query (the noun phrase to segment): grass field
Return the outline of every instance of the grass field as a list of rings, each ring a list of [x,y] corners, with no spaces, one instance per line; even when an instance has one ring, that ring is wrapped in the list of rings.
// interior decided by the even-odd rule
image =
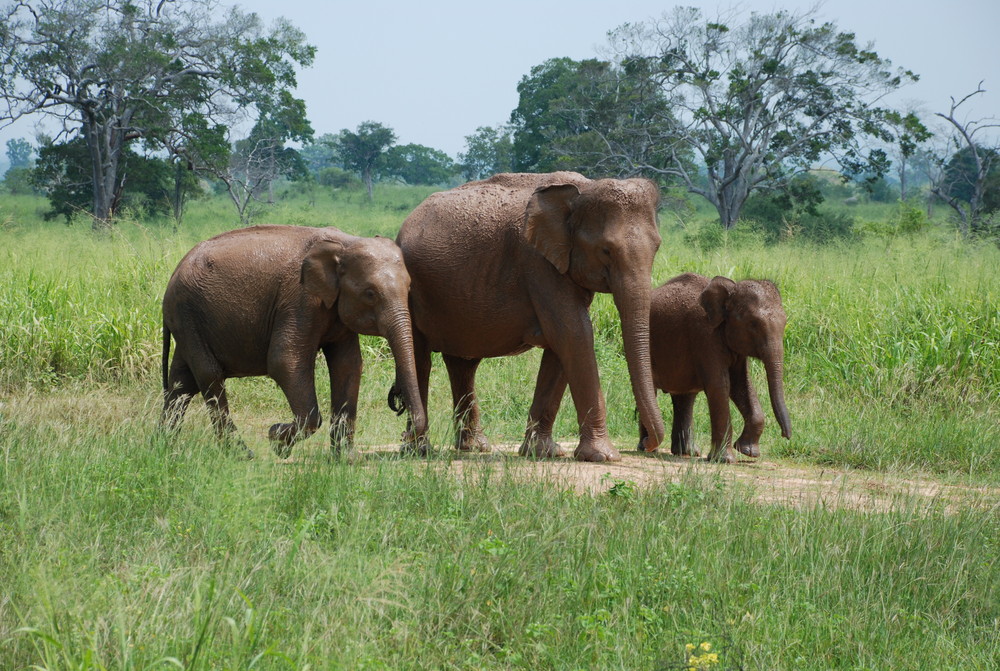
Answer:
[[[94,235],[87,226],[40,222],[38,200],[0,196],[0,532],[0,669],[651,669],[995,669],[1000,664],[1000,250],[958,240],[941,224],[924,233],[817,247],[793,241],[769,247],[744,236],[709,251],[692,245],[668,217],[654,272],[656,284],[684,271],[775,279],[790,319],[786,336],[786,391],[795,437],[782,441],[770,417],[762,441],[763,462],[890,474],[956,484],[969,493],[959,501],[900,495],[881,508],[763,504],[748,485],[725,477],[727,467],[693,464],[678,477],[643,486],[611,476],[596,495],[530,476],[535,464],[503,455],[452,466],[448,383],[439,364],[432,379],[430,420],[437,451],[430,459],[400,458],[391,450],[404,426],[383,402],[394,371],[382,340],[364,338],[365,366],[357,441],[368,457],[355,465],[331,461],[321,434],[297,445],[292,463],[278,463],[265,444],[266,427],[290,414],[276,386],[265,378],[229,382],[234,419],[259,458],[246,463],[226,453],[212,440],[204,411],[193,406],[180,434],[168,438],[154,429],[159,400],[159,301],[171,270],[193,243],[234,226],[233,212],[222,200],[194,203],[178,232],[170,222],[123,221],[110,234]],[[391,235],[428,190],[385,187],[369,205],[360,194],[303,195],[280,202],[266,222],[337,226],[352,233]],[[521,440],[539,358],[538,351],[483,363],[478,381],[486,430],[498,446]],[[616,312],[609,297],[599,295],[591,310],[612,435],[622,449],[633,449],[637,431]],[[574,444],[574,414],[567,398],[555,429],[563,443]],[[702,400],[696,408],[696,441],[708,443],[707,411]],[[766,408],[766,388],[758,365],[753,372]]]

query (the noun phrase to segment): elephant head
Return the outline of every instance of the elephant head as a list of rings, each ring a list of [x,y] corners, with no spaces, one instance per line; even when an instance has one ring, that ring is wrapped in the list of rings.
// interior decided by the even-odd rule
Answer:
[[[625,353],[634,394],[641,419],[649,434],[644,447],[651,451],[663,440],[664,428],[653,385],[649,352],[649,320],[652,265],[661,241],[657,224],[659,190],[653,182],[643,179],[613,180],[601,180],[543,186],[534,192],[526,208],[524,224],[525,237],[560,273],[568,275],[575,283],[586,290],[612,294],[621,319]]]
[[[787,320],[777,287],[768,280],[746,280],[735,282],[725,277],[717,276],[711,280],[700,296],[700,302],[706,313],[711,327],[723,329],[726,344],[734,352],[740,355],[759,359],[764,363],[772,409],[781,428],[782,437],[791,438],[790,418],[784,401],[783,380],[783,338]]]
[[[307,292],[319,298],[327,309],[334,309],[341,322],[349,329],[357,333],[384,337],[389,344],[396,365],[396,378],[401,389],[403,400],[410,412],[413,424],[420,431],[426,431],[426,419],[418,390],[414,358],[412,327],[408,305],[410,281],[399,247],[391,240],[384,238],[357,238],[348,236],[343,239],[325,239],[314,244],[309,250],[301,265],[301,282]]]

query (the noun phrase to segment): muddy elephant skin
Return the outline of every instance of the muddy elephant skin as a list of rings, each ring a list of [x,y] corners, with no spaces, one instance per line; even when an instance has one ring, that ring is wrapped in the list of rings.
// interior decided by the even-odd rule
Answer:
[[[521,454],[548,457],[563,454],[552,436],[552,426],[567,385],[576,408],[581,438],[574,454],[579,460],[600,461],[621,459],[607,435],[605,401],[601,390],[588,311],[595,292],[611,293],[621,316],[626,356],[634,395],[647,432],[646,445],[654,448],[664,436],[663,422],[656,404],[649,363],[648,322],[652,262],[661,241],[657,227],[658,187],[647,179],[590,180],[576,173],[502,174],[430,196],[407,217],[397,238],[412,279],[411,310],[415,327],[415,352],[421,395],[426,407],[431,350],[441,352],[449,373],[458,428],[456,443],[461,450],[489,450],[482,428],[474,388],[475,370],[483,358],[513,355],[536,346],[544,350]]]
[[[736,443],[736,450],[748,456],[759,457],[758,442],[764,427],[764,415],[748,374],[748,357],[759,359],[765,367],[771,405],[784,437],[791,438],[791,425],[784,397],[783,371],[784,365],[783,337],[787,320],[777,287],[768,280],[744,280],[736,282],[724,277],[709,278],[687,272],[653,290],[650,317],[651,356],[654,382],[657,389],[670,393],[673,405],[671,448],[672,454],[697,455],[691,439],[692,412],[696,395],[704,390],[707,397],[711,423],[711,450],[707,458],[731,463],[737,460],[732,448],[732,423],[729,404],[730,398],[744,418],[744,429]],[[646,430],[640,425],[640,447]]]
[[[266,375],[275,380],[291,405],[294,421],[271,425],[268,436],[277,455],[286,457],[295,441],[313,434],[322,423],[313,380],[317,351],[322,351],[328,364],[331,387],[331,444],[335,451],[352,447],[362,365],[358,333],[386,337],[395,360],[397,384],[414,426],[427,427],[416,384],[411,321],[408,306],[409,278],[400,251],[391,239],[355,237],[333,228],[286,226],[258,226],[228,232],[196,245],[181,261],[169,281],[163,300],[163,424],[171,429],[177,426],[193,394],[202,393],[220,438],[235,437],[235,427],[229,415],[225,386],[226,378]],[[171,335],[177,343],[173,361],[169,361]]]

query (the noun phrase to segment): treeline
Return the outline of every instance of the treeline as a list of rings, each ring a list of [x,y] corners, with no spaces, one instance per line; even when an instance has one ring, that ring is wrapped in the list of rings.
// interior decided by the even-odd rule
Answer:
[[[774,226],[830,231],[846,228],[818,209],[830,189],[811,172],[818,163],[834,167],[842,183],[857,186],[844,199],[944,203],[962,234],[996,236],[1000,228],[1000,145],[988,139],[988,120],[971,120],[962,105],[984,92],[981,87],[932,116],[882,106],[885,96],[918,77],[856,42],[854,34],[817,20],[816,11],[752,13],[728,24],[707,20],[698,9],[678,7],[649,22],[623,25],[609,33],[608,60],[555,58],[533,67],[518,84],[519,101],[506,123],[476,129],[457,158],[423,144],[398,144],[394,129],[376,121],[316,136],[303,101],[294,97],[296,69],[310,66],[316,50],[300,31],[283,20],[266,30],[257,16],[235,9],[220,21],[203,2],[60,0],[53,2],[29,1],[6,4],[0,52],[0,94],[6,103],[0,122],[38,114],[54,115],[66,131],[55,138],[39,138],[37,148],[20,139],[7,142],[11,167],[3,181],[8,192],[34,191],[49,197],[51,219],[89,212],[95,227],[109,225],[121,208],[182,218],[186,201],[209,188],[228,195],[244,224],[273,199],[276,182],[310,180],[331,188],[365,188],[371,199],[375,181],[444,186],[504,171],[578,170],[592,177],[647,175],[673,193],[704,198],[715,210],[724,230],[748,219]]]

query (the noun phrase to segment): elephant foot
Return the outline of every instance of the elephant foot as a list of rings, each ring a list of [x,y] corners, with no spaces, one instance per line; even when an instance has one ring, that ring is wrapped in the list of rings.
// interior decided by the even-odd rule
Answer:
[[[231,435],[224,438],[224,448],[227,454],[233,455],[240,459],[251,460],[255,459],[255,453],[246,444],[243,439],[236,435]]]
[[[699,450],[694,445],[686,444],[685,445],[671,446],[671,454],[678,456],[697,457],[701,456]]]
[[[734,452],[731,448],[726,448],[724,449],[714,450],[707,456],[707,461],[712,462],[719,463],[734,464],[738,462]]]
[[[760,451],[759,444],[755,442],[745,441],[740,440],[735,445],[735,449],[740,453],[748,457],[756,458],[760,456]]]
[[[414,455],[422,457],[428,456],[431,452],[431,446],[427,436],[422,436],[418,438],[413,437],[409,432],[405,432],[402,438],[402,442],[400,446],[400,453],[407,456]]]
[[[519,455],[534,458],[555,458],[564,457],[567,453],[550,435],[544,436],[540,436],[536,434],[528,434],[524,439],[519,449]]]
[[[596,439],[582,440],[574,452],[574,458],[579,461],[593,462],[597,463],[621,460],[621,456],[617,449],[614,448],[609,439],[604,438],[602,439]]]
[[[456,449],[461,452],[488,453],[492,451],[492,447],[484,434],[480,431],[466,431],[462,430],[456,445]]]
[[[355,464],[361,462],[364,458],[360,451],[356,449],[352,446],[347,448],[336,448],[331,445],[331,456],[334,461],[349,464]]]

